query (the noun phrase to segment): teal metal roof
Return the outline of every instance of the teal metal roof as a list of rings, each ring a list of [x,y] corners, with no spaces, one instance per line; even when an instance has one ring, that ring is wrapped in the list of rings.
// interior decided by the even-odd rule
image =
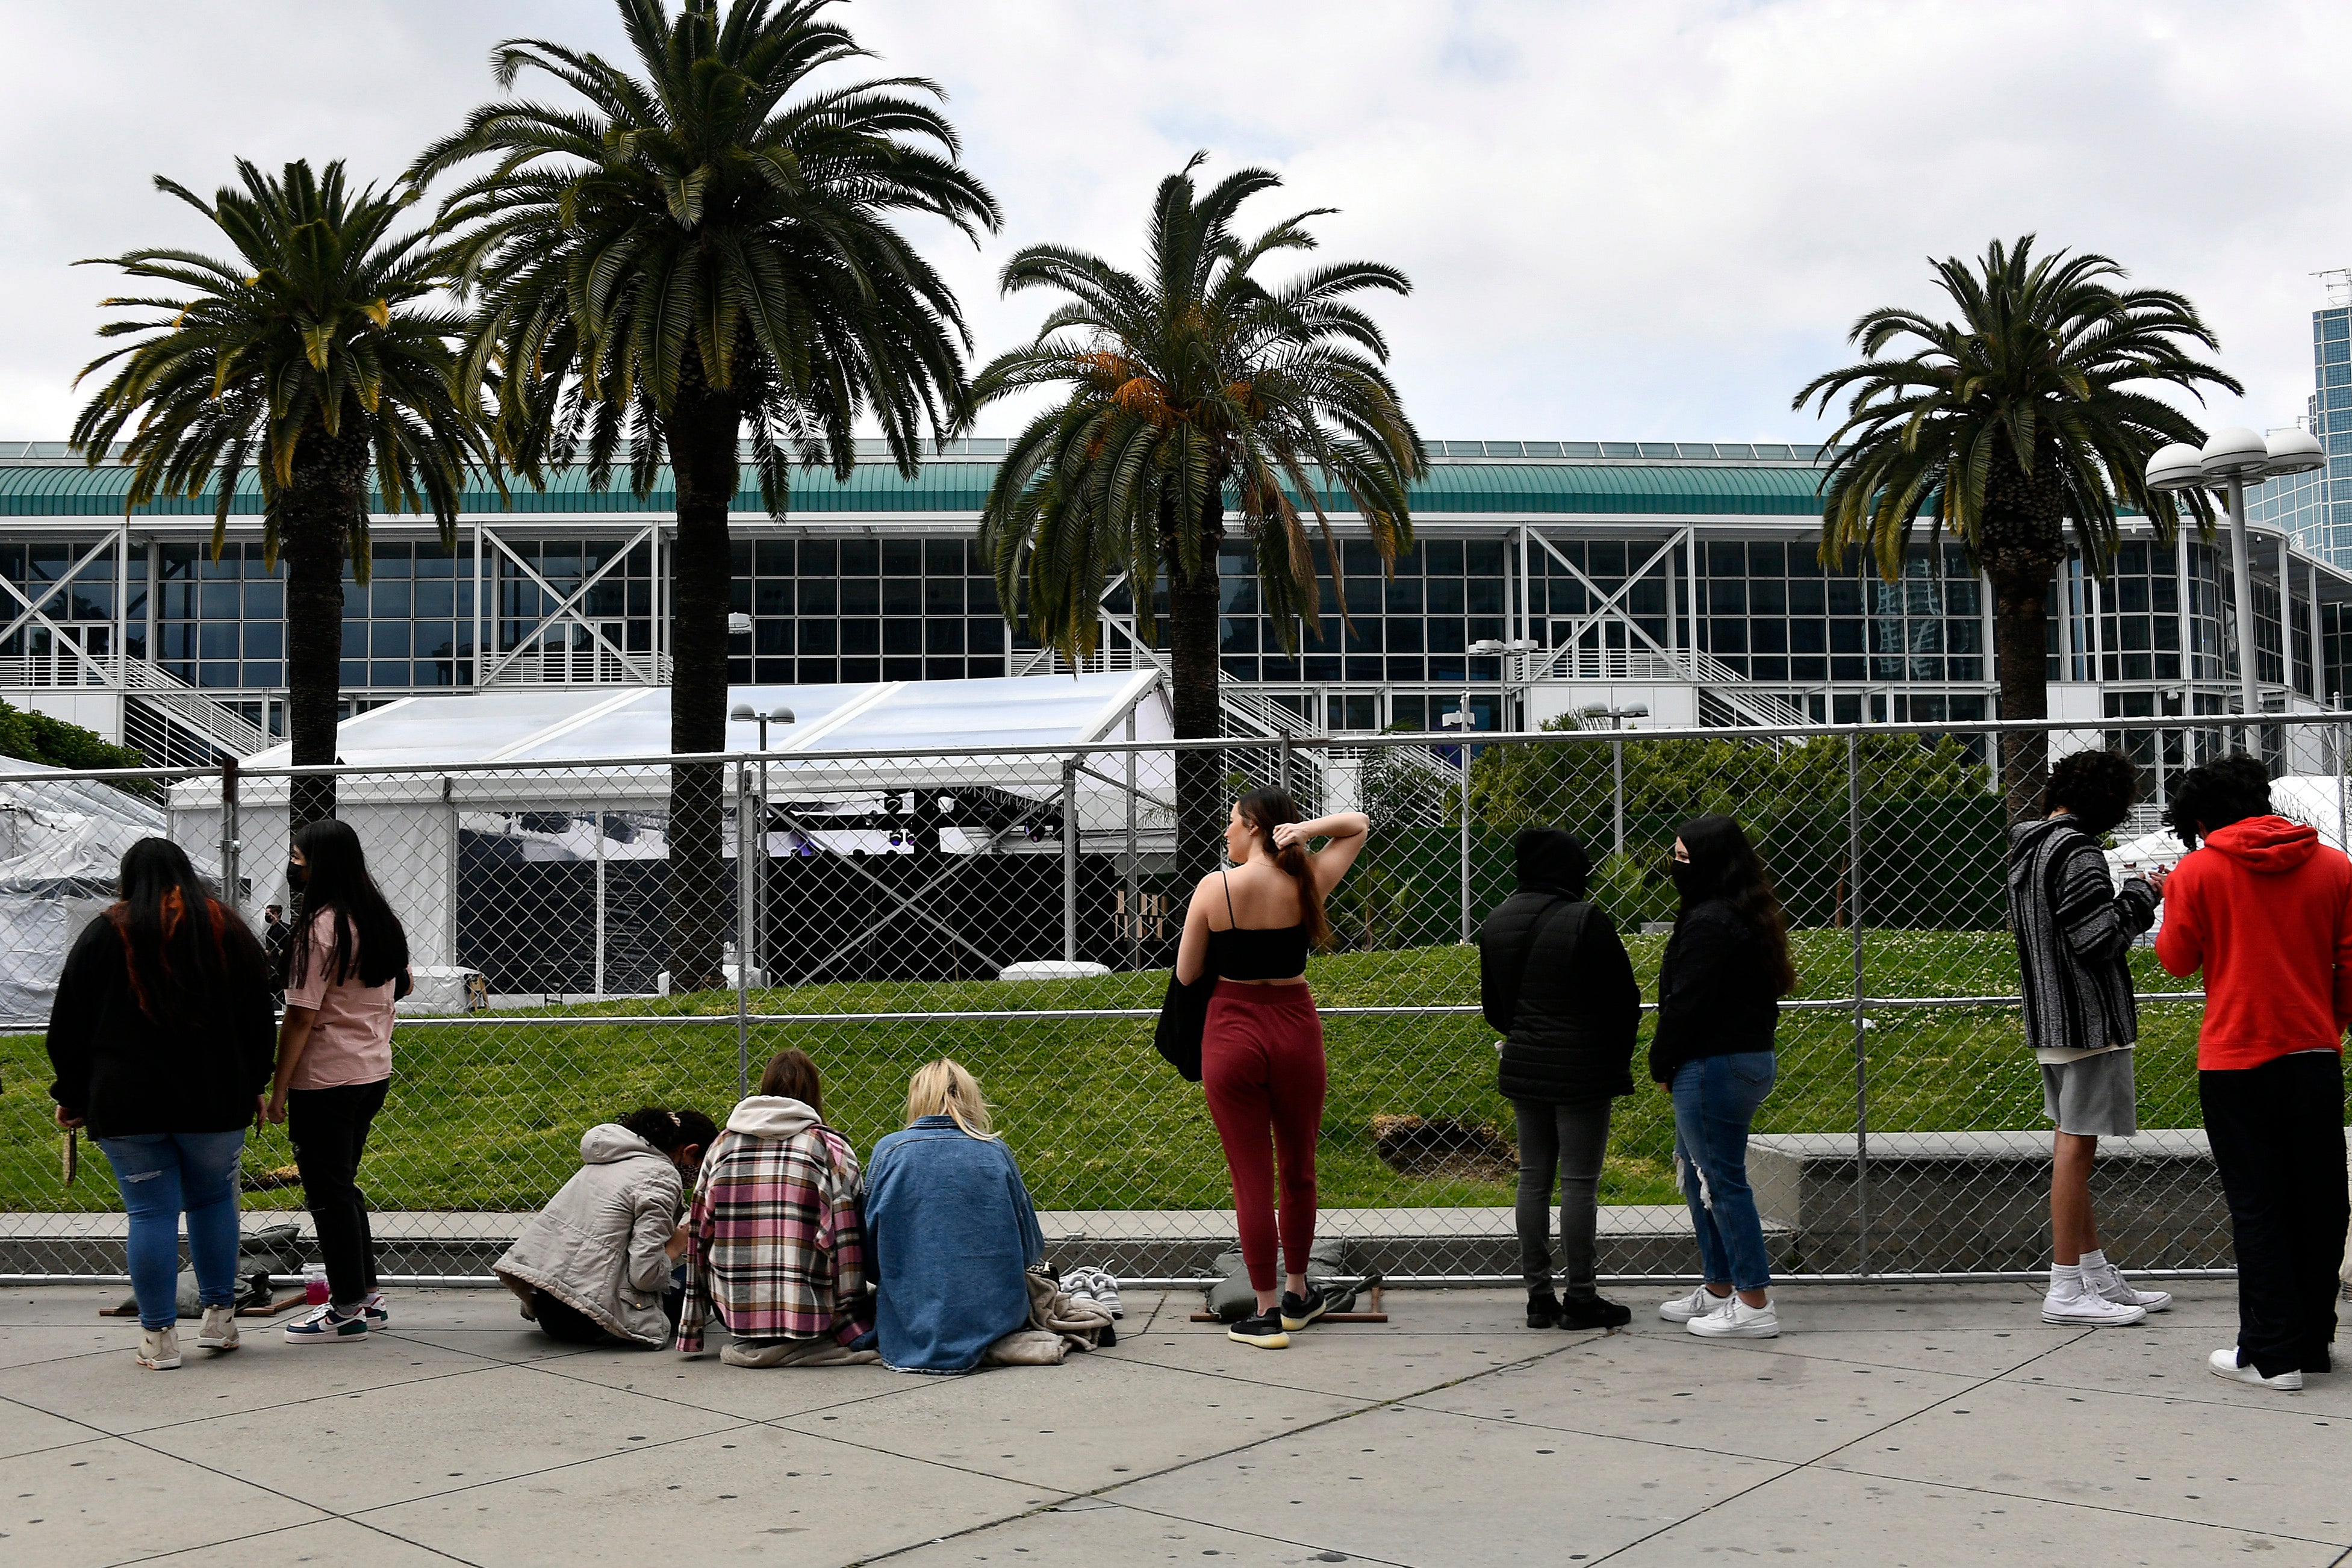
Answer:
[[[1450,448],[1480,444],[1451,442],[1426,479],[1412,487],[1414,515],[1541,514],[1819,517],[1819,469],[1808,463],[1644,456],[1614,460],[1538,458],[1514,461],[1452,454]],[[908,480],[887,464],[859,466],[845,482],[827,472],[795,472],[792,496],[792,515],[977,512],[996,468],[991,461],[934,460]],[[10,459],[0,448],[0,517],[118,517],[130,486],[124,468]],[[468,514],[667,513],[677,503],[669,469],[661,470],[653,492],[643,500],[629,493],[624,478],[604,492],[591,489],[583,471],[574,468],[553,476],[543,491],[518,483],[506,500],[486,480],[468,487],[462,504]],[[138,509],[141,516],[210,516],[215,502],[208,497],[162,500]],[[232,500],[232,516],[257,516],[261,509],[257,480],[248,470]],[[755,485],[746,485],[734,500],[736,512],[756,516],[763,510]],[[1325,506],[1336,512],[1351,510],[1343,493],[1325,495]]]

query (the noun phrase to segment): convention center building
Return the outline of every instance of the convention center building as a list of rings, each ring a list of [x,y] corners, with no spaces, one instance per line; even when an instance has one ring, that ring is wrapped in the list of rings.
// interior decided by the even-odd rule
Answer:
[[[1995,714],[1991,598],[1956,543],[1919,541],[1896,583],[1817,561],[1819,449],[1771,444],[1449,440],[1433,443],[1429,476],[1413,489],[1414,548],[1386,573],[1359,523],[1337,513],[1339,584],[1325,585],[1321,632],[1291,650],[1258,607],[1244,543],[1228,543],[1221,634],[1229,727],[1244,733],[1431,729],[1466,704],[1480,732],[1521,729],[1585,709],[1646,709],[1640,725],[1886,721],[1926,729]],[[0,444],[0,699],[64,716],[161,759],[192,763],[261,751],[284,731],[284,577],[265,566],[254,477],[234,497],[226,550],[212,558],[213,499],[162,500],[123,515],[129,472],[116,462],[90,467],[60,442]],[[468,492],[453,550],[427,519],[373,517],[371,583],[347,584],[341,689],[354,709],[415,695],[511,688],[663,685],[673,496],[666,487],[641,500],[571,470],[504,500],[486,483]],[[764,687],[1066,674],[1054,656],[1009,631],[972,537],[1003,441],[953,442],[908,480],[876,454],[841,483],[825,471],[797,474],[788,516],[772,521],[748,481],[734,511],[733,679]],[[2052,596],[2046,660],[2055,717],[2228,712],[2239,700],[2229,548],[2185,536],[2166,546],[2137,521],[2104,581],[2070,562]],[[2346,689],[2343,620],[2352,574],[2314,557],[2293,529],[2258,521],[2252,538],[2257,674],[2266,710],[2323,709]],[[1160,657],[1138,639],[1124,584],[1104,600],[1098,668],[1143,668]]]

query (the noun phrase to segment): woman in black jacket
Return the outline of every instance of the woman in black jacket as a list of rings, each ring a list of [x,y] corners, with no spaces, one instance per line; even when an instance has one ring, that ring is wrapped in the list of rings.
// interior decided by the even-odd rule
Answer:
[[[1630,1321],[1630,1310],[1598,1295],[1594,1248],[1597,1194],[1613,1098],[1632,1093],[1630,1069],[1640,1011],[1640,990],[1609,913],[1586,899],[1590,858],[1575,836],[1556,828],[1528,828],[1515,839],[1518,889],[1488,916],[1480,936],[1482,1006],[1487,1023],[1504,1036],[1497,1086],[1515,1106],[1520,1157],[1516,1217],[1530,1327],[1610,1328]],[[1549,1203],[1558,1170],[1564,1301],[1552,1289]]]
[[[1769,879],[1745,832],[1728,816],[1694,817],[1677,831],[1673,872],[1682,901],[1659,977],[1660,1011],[1651,1053],[1651,1077],[1672,1090],[1675,1121],[1675,1163],[1698,1240],[1705,1281],[1689,1294],[1661,1305],[1661,1316],[1704,1338],[1768,1338],[1779,1334],[1778,1314],[1769,1297],[1769,1257],[1744,1161],[1749,1125],[1777,1077],[1774,1044],[1779,999],[1794,988],[1783,913]]]
[[[58,1127],[88,1128],[114,1171],[129,1217],[128,1266],[142,1324],[139,1363],[159,1371],[181,1365],[176,1334],[179,1223],[184,1211],[204,1314],[198,1344],[223,1352],[238,1347],[233,1306],[238,1250],[238,1168],[247,1126],[254,1121],[272,1068],[274,1027],[269,966],[260,945],[235,910],[212,897],[177,845],[147,837],[127,850],[121,868],[120,900],[87,927],[68,954],[56,993],[46,1045],[57,1076],[51,1090]]]

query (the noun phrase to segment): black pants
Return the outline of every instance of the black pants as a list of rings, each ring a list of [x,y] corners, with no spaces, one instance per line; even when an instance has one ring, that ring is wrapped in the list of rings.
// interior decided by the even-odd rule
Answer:
[[[1596,1268],[1597,1188],[1602,1171],[1612,1109],[1609,1100],[1601,1100],[1564,1104],[1514,1099],[1520,1157],[1516,1213],[1524,1284],[1530,1290],[1551,1289],[1550,1202],[1556,1175],[1559,1196],[1559,1223],[1565,1273],[1562,1294],[1572,1300],[1590,1300],[1597,1294]]]
[[[2200,1071],[2200,1090],[2205,1124],[2231,1216],[2239,1276],[2241,1360],[2267,1376],[2322,1365],[2336,1331],[2335,1305],[2347,1225],[2344,1075],[2341,1057],[2332,1051],[2284,1056],[2251,1069]]]
[[[355,1306],[377,1288],[367,1200],[355,1180],[373,1118],[383,1105],[389,1080],[289,1092],[289,1130],[334,1305]]]
[[[533,1318],[541,1331],[559,1342],[585,1345],[603,1344],[614,1339],[595,1321],[547,1290],[534,1288],[531,1303]],[[682,1267],[673,1271],[673,1287],[664,1294],[662,1309],[673,1331],[681,1315],[683,1299]]]

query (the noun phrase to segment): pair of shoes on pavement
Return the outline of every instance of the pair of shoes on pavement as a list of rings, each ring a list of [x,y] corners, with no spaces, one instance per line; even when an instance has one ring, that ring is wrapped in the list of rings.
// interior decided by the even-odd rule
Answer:
[[[209,1306],[205,1308],[196,1342],[200,1348],[221,1352],[234,1352],[241,1344],[233,1306]],[[149,1370],[173,1370],[184,1364],[174,1324],[157,1330],[142,1329],[138,1364]]]
[[[1227,1339],[1260,1349],[1287,1349],[1290,1332],[1307,1328],[1329,1310],[1329,1300],[1320,1287],[1311,1283],[1304,1296],[1286,1290],[1274,1310],[1262,1310],[1228,1326]]]
[[[289,1343],[309,1345],[364,1341],[371,1332],[386,1328],[389,1320],[388,1306],[383,1292],[377,1290],[363,1300],[355,1310],[347,1313],[339,1310],[331,1304],[319,1306],[284,1327],[284,1337]]]
[[[1563,1300],[1555,1297],[1549,1287],[1529,1290],[1526,1323],[1530,1329],[1559,1328],[1572,1331],[1607,1330],[1623,1326],[1631,1321],[1631,1310],[1623,1305],[1595,1294],[1587,1296],[1572,1295]]]
[[[1736,1291],[1718,1297],[1701,1283],[1688,1294],[1660,1304],[1659,1316],[1668,1321],[1684,1323],[1690,1333],[1706,1339],[1759,1339],[1778,1337],[1780,1331],[1776,1304],[1769,1300],[1762,1307],[1749,1306]]]
[[[2168,1292],[2139,1290],[2130,1286],[2114,1264],[2080,1265],[2072,1275],[2055,1275],[2042,1305],[2042,1321],[2053,1326],[2125,1327],[2143,1321],[2151,1313],[2168,1310],[2173,1299]]]
[[[1089,1266],[1074,1269],[1064,1275],[1060,1282],[1062,1290],[1075,1300],[1090,1300],[1105,1308],[1114,1319],[1124,1319],[1117,1278],[1107,1269]]]

